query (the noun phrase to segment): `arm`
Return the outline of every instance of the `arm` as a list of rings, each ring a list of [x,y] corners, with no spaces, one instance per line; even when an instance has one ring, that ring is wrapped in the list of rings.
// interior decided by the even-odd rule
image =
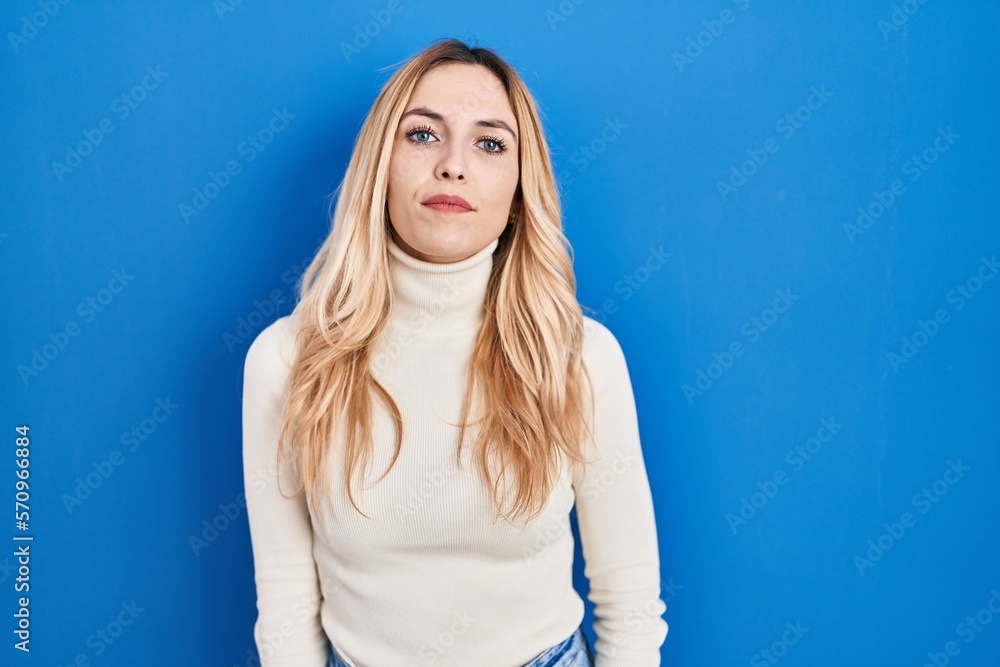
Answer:
[[[596,667],[658,667],[661,661],[660,650],[669,628],[661,617],[667,607],[660,597],[660,578],[657,534],[651,492],[641,450],[635,402],[625,358],[619,343],[608,329],[594,320],[586,324],[592,329],[585,338],[587,367],[594,385],[594,440],[597,450],[585,449],[589,462],[583,470],[579,464],[573,465],[577,515],[586,574],[590,585],[589,600],[595,604]]]
[[[276,463],[281,402],[289,369],[287,362],[291,328],[288,318],[282,318],[263,330],[250,346],[245,362],[242,415],[244,483],[254,563],[258,615],[254,627],[254,636],[262,667],[326,667],[329,659],[327,640],[320,621],[321,590],[312,551],[313,541],[311,521],[304,496],[288,499],[279,493]],[[281,468],[281,488],[287,496],[294,492],[296,480],[290,467],[283,460]]]

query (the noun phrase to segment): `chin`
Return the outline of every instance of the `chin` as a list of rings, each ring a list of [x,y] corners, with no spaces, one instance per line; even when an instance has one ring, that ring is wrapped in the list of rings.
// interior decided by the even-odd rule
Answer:
[[[443,233],[437,233],[433,231],[418,235],[415,239],[416,244],[411,244],[412,247],[423,252],[446,252],[450,254],[456,254],[470,245],[468,236],[460,233],[454,233],[448,230],[442,230]]]

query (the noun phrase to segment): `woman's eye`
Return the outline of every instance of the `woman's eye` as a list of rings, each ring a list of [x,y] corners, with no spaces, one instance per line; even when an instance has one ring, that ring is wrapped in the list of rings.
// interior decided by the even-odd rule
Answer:
[[[428,126],[420,126],[412,129],[406,133],[406,136],[411,142],[419,144],[426,144],[431,142],[428,140],[423,140],[419,138],[422,135],[426,135],[429,137],[433,136],[432,129]]]
[[[486,137],[481,140],[481,143],[485,144],[484,149],[486,152],[492,155],[501,155],[505,153],[507,148],[506,144],[502,139],[494,137]]]

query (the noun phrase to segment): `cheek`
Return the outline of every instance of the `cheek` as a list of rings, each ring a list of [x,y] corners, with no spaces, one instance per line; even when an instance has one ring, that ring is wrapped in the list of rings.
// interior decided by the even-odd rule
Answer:
[[[511,166],[505,165],[503,169],[498,173],[496,182],[498,186],[497,191],[503,194],[504,204],[508,203],[516,190],[519,180],[520,173],[516,162]]]
[[[406,190],[406,181],[402,176],[400,170],[400,162],[398,153],[394,153],[393,157],[390,160],[387,176],[387,198],[390,203],[397,202],[402,197]]]
[[[404,158],[397,149],[395,150],[390,160],[388,172],[388,179],[390,187],[394,186],[398,186],[401,180],[401,171],[400,167]]]
[[[403,144],[395,146],[389,167],[389,175],[390,183],[395,183],[398,188],[405,189],[407,184],[416,182],[426,167],[427,158],[420,149]]]

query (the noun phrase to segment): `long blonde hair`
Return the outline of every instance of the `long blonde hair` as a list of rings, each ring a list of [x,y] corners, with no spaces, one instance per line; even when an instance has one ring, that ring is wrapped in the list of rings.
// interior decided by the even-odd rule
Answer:
[[[504,517],[530,513],[529,522],[541,512],[558,478],[561,452],[584,465],[583,438],[593,430],[587,418],[594,389],[582,359],[583,315],[576,298],[569,242],[563,234],[559,200],[548,150],[534,100],[516,72],[492,51],[449,39],[438,41],[403,65],[384,85],[362,126],[338,192],[331,232],[300,279],[295,314],[298,319],[296,358],[289,375],[279,440],[279,465],[288,437],[300,481],[295,496],[307,489],[307,501],[315,509],[331,490],[325,464],[335,427],[345,429],[347,493],[353,506],[366,517],[354,500],[351,483],[359,458],[366,473],[372,452],[373,398],[379,395],[396,424],[396,450],[387,473],[401,452],[403,423],[397,403],[371,373],[372,347],[386,327],[394,299],[389,276],[387,184],[393,137],[412,90],[425,72],[446,62],[484,66],[502,82],[520,130],[519,154],[520,180],[512,202],[511,221],[499,237],[485,298],[485,316],[472,353],[456,456],[459,460],[473,402],[478,396],[483,413],[478,443],[480,470],[491,489],[491,499],[499,514],[503,502],[497,497],[500,483],[512,469],[517,488],[514,506]],[[487,461],[499,462],[500,473],[494,478]],[[587,379],[590,404],[584,403],[583,377]]]

